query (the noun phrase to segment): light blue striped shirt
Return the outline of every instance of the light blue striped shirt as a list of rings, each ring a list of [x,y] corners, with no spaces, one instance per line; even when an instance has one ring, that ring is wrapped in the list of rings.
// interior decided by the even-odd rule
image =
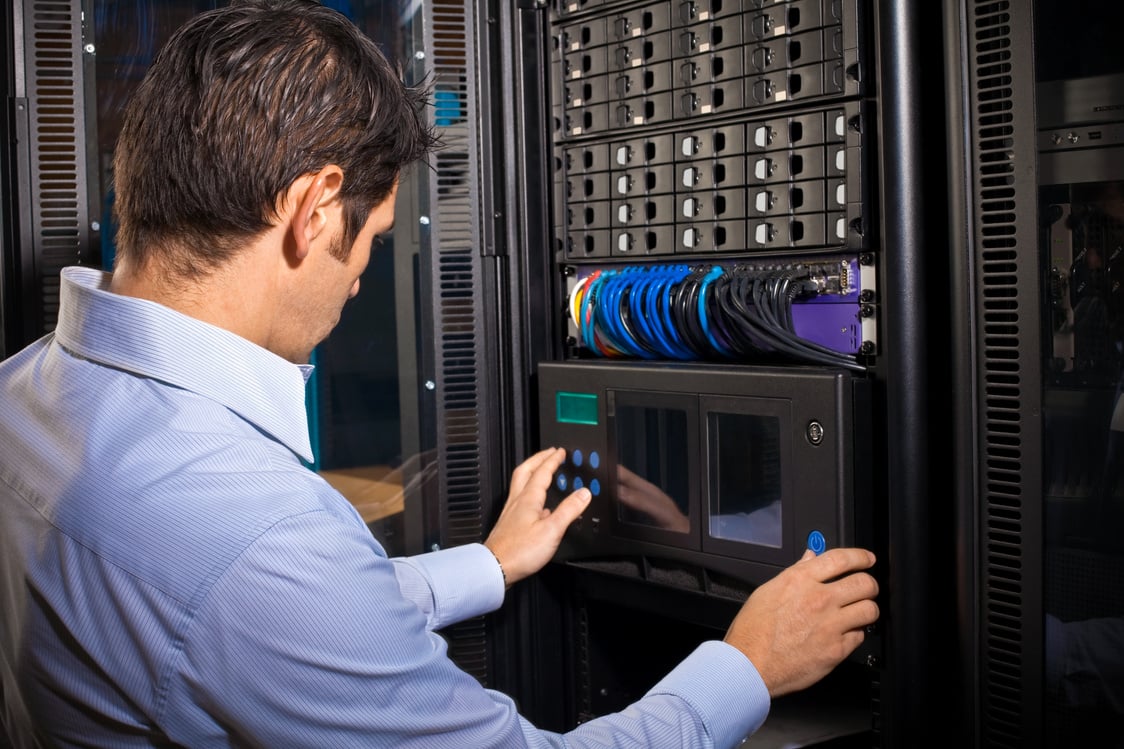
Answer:
[[[487,549],[477,544],[391,561],[350,504],[300,461],[311,457],[304,402],[308,368],[291,364],[241,338],[153,303],[109,293],[107,273],[71,267],[64,272],[56,332],[0,364],[0,672],[4,721],[17,746],[30,745],[31,727],[44,743],[61,746],[324,747],[391,746],[460,749],[483,747],[731,747],[757,728],[769,710],[767,691],[749,660],[723,642],[706,642],[632,707],[561,734],[539,731],[519,716],[512,699],[483,687],[449,660],[441,627],[497,609],[504,599],[501,573]]]

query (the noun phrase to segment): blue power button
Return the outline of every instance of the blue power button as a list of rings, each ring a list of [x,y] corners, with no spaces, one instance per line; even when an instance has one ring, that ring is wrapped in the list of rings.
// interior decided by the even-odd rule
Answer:
[[[826,540],[821,531],[813,530],[808,534],[807,541],[807,547],[813,551],[817,556],[826,550]]]

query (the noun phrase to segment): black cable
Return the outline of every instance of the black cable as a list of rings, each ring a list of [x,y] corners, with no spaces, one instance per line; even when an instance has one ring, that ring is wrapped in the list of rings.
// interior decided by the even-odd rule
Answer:
[[[709,358],[719,353],[713,349],[707,338],[698,315],[698,296],[703,279],[708,269],[700,270],[696,267],[675,289],[676,300],[675,304],[679,314],[679,325],[680,333],[687,345],[701,358]]]
[[[657,358],[659,354],[639,331],[633,325],[630,307],[630,299],[633,289],[633,283],[628,283],[623,288],[619,298],[617,314],[621,327],[630,339],[629,343],[634,343],[639,350],[635,347],[633,353],[640,358]]]
[[[827,347],[802,337],[796,332],[792,314],[792,305],[797,289],[791,285],[791,275],[786,272],[771,276],[768,282],[771,307],[769,311],[769,321],[796,346],[828,357],[832,361],[844,366],[855,365],[858,369],[863,369],[851,355]]]
[[[714,284],[714,294],[718,312],[715,317],[722,320],[723,327],[729,334],[731,348],[743,358],[749,358],[766,353],[746,331],[746,326],[740,320],[740,316],[734,308],[733,300],[736,277],[735,273],[731,272],[716,280]]]
[[[734,317],[744,325],[747,332],[753,333],[757,346],[764,351],[788,350],[785,341],[777,340],[768,327],[760,318],[759,311],[750,307],[746,300],[749,298],[749,284],[755,281],[744,271],[736,275],[734,284],[730,286],[729,297]]]
[[[835,366],[847,366],[846,361],[840,361],[836,356],[814,351],[803,345],[803,339],[788,335],[779,324],[772,309],[768,293],[768,277],[763,274],[758,274],[752,280],[746,279],[734,297],[738,311],[743,313],[743,319],[755,325],[755,329],[772,345],[777,352],[799,361],[811,362]],[[747,299],[752,299],[752,313]]]

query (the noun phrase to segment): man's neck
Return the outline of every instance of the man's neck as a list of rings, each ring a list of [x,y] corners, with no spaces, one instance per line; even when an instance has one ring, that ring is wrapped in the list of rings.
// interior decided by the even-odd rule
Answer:
[[[154,267],[134,269],[126,265],[114,270],[109,290],[118,294],[149,300],[194,318],[232,332],[265,347],[269,333],[262,325],[270,318],[263,306],[271,303],[269,289],[259,288],[264,275],[243,267],[248,264],[235,259],[221,268],[210,271],[203,277],[195,279],[183,279]]]

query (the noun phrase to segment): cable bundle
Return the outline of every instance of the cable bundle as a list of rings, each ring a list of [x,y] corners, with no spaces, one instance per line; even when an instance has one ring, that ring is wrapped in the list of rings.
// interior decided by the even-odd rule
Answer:
[[[855,356],[839,352],[797,335],[793,322],[792,307],[795,300],[819,294],[819,287],[805,267],[764,268],[739,265],[732,267],[675,265],[671,266],[631,266],[620,269],[597,270],[579,280],[569,293],[568,307],[582,346],[600,356],[687,360],[710,359],[747,360],[777,357],[863,371]]]

